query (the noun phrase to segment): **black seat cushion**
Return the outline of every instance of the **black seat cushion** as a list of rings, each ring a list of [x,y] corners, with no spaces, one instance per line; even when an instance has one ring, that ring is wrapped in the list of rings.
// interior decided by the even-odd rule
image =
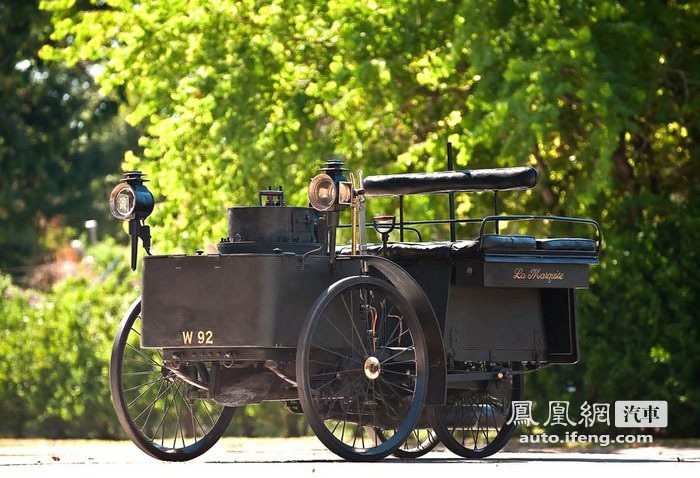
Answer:
[[[518,236],[489,234],[483,236],[482,250],[493,249],[524,250],[534,250],[536,247],[536,241],[534,237],[530,236]]]
[[[537,248],[543,250],[566,250],[585,251],[596,252],[596,246],[595,241],[589,239],[579,238],[553,238],[549,239],[537,239]]]
[[[409,242],[397,243],[388,243],[386,257],[391,260],[408,260],[427,259],[432,260],[447,259],[451,257],[464,257],[477,255],[479,250],[479,240],[461,240],[454,242],[425,242],[413,243]],[[526,236],[484,235],[483,249],[504,250],[533,250],[537,247],[534,237]],[[367,244],[367,252],[371,255],[383,255],[382,244]],[[344,255],[350,255],[350,245],[336,248],[337,254]]]
[[[450,253],[452,257],[464,257],[473,256],[477,254],[479,250],[479,240],[460,240],[452,243]]]
[[[451,242],[435,242],[405,243],[387,243],[387,259],[394,260],[436,259],[446,259],[450,257]],[[367,251],[369,255],[383,255],[382,244],[367,244]],[[343,246],[337,250],[338,254],[346,255],[350,253],[350,246]]]

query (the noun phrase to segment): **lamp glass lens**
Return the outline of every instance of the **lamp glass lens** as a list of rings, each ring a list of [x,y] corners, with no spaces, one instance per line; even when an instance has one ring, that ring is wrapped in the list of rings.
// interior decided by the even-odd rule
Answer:
[[[352,184],[349,182],[339,182],[339,204],[344,204],[348,205],[351,204],[352,198]]]
[[[309,188],[309,201],[314,208],[320,211],[325,211],[330,209],[334,206],[336,191],[335,185],[332,179],[327,174],[320,174],[313,178]]]
[[[116,201],[116,209],[121,215],[128,216],[131,212],[133,208],[134,199],[133,195],[130,190],[124,190],[117,194]]]
[[[110,212],[117,218],[123,220],[130,219],[134,211],[136,204],[136,200],[134,192],[128,184],[124,183],[120,183],[115,187],[110,196]]]

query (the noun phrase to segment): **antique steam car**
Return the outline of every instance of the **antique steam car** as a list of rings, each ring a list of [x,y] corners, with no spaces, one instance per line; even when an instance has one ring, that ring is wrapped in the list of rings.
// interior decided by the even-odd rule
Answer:
[[[367,176],[349,174],[340,161],[332,160],[309,182],[309,207],[286,207],[281,188],[260,191],[258,206],[228,209],[228,237],[219,242],[217,254],[150,255],[150,233],[145,221],[155,204],[140,172],[128,172],[112,193],[109,204],[115,217],[129,221],[132,240],[132,268],[136,267],[139,237],[148,253],[142,263],[142,297],[130,306],[117,332],[111,356],[110,381],[113,401],[121,425],[139,448],[160,460],[185,461],[204,453],[222,436],[237,407],[269,400],[283,401],[290,413],[304,414],[312,430],[328,449],[347,460],[374,461],[392,454],[407,458],[421,456],[441,441],[453,453],[469,458],[485,457],[502,449],[513,431],[512,402],[523,399],[523,376],[547,365],[575,363],[578,359],[574,289],[587,287],[589,266],[597,263],[601,240],[601,229],[594,220],[563,217],[495,214],[477,219],[455,218],[454,193],[493,191],[497,208],[499,191],[535,187],[537,171],[528,167]],[[540,238],[500,233],[502,222],[569,222],[592,228],[593,238]],[[405,195],[445,193],[449,196],[450,218],[443,220],[404,220]],[[376,195],[397,197],[399,217],[384,215],[365,220],[365,202]],[[450,225],[450,241],[423,242],[419,229],[438,224]],[[470,239],[456,239],[457,225],[472,224],[479,234]],[[336,245],[337,231],[350,227],[350,245]],[[366,232],[375,229],[382,240],[368,245]],[[350,208],[350,224],[339,224],[341,210]],[[403,241],[408,233],[417,235],[418,242]]]

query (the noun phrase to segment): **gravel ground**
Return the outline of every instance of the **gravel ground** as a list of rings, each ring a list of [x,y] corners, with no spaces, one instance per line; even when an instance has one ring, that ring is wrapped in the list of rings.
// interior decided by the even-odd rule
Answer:
[[[350,463],[342,461],[328,451],[313,437],[289,439],[259,439],[225,438],[203,456],[190,462],[176,464],[158,462],[145,455],[129,442],[85,440],[0,440],[0,476],[72,477],[89,476],[103,478],[114,476],[124,477],[133,474],[134,478],[175,471],[179,473],[224,473],[229,476],[239,476],[259,478],[278,475],[286,477],[305,476],[327,476],[333,478],[367,476],[374,472],[386,477],[423,476],[433,473],[496,473],[500,476],[589,476],[600,473],[604,476],[623,473],[629,476],[657,476],[661,473],[673,473],[673,478],[684,476],[700,476],[700,447],[694,444],[615,449],[611,448],[553,448],[525,449],[513,446],[486,460],[474,461],[459,459],[449,452],[439,448],[422,458],[408,461],[390,458],[377,463]]]

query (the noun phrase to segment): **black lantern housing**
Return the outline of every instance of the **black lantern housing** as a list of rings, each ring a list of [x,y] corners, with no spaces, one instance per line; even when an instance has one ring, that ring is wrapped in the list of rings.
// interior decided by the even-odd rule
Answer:
[[[141,171],[128,171],[111,192],[109,202],[110,211],[117,219],[129,221],[129,233],[131,237],[131,266],[132,270],[136,269],[138,242],[140,237],[147,253],[150,254],[150,228],[144,222],[154,209],[154,198],[152,194],[144,184],[147,180],[143,179],[144,175]]]
[[[309,186],[308,195],[310,205],[315,209],[323,212],[340,211],[348,207],[352,201],[352,183],[348,181],[344,174],[347,170],[341,160],[334,159],[326,161],[325,168],[321,168],[321,173],[312,178]]]
[[[153,210],[154,204],[154,199],[152,194],[144,184],[147,180],[143,179],[144,175],[141,171],[129,171],[123,175],[123,177],[111,192],[109,204],[111,213],[118,219],[123,220],[129,220],[136,219],[143,220],[147,218]]]

